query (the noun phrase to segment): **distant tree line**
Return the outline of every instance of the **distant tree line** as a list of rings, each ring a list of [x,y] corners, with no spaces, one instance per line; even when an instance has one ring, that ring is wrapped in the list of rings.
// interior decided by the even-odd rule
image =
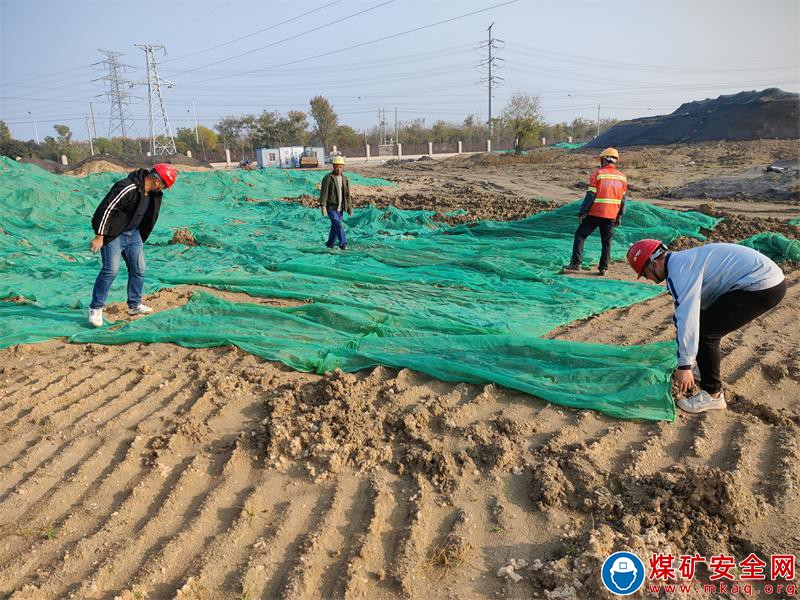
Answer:
[[[224,159],[226,149],[230,150],[234,160],[250,156],[255,148],[291,145],[321,145],[329,152],[334,145],[344,151],[363,148],[367,144],[379,144],[379,131],[377,125],[362,132],[341,123],[331,103],[321,95],[310,99],[308,113],[295,109],[284,114],[265,110],[259,115],[226,116],[218,121],[212,130],[199,124],[196,133],[194,128],[178,128],[175,133],[176,150],[184,154],[189,150],[195,158],[211,161]],[[565,141],[570,137],[575,141],[585,141],[597,135],[597,123],[579,117],[568,123],[549,124],[544,121],[539,96],[517,93],[511,97],[499,116],[493,120],[491,138],[496,147],[512,147],[518,151],[538,146],[542,137],[549,143]],[[466,149],[480,146],[490,139],[490,128],[473,113],[458,122],[438,120],[427,126],[425,119],[415,119],[399,123],[396,131],[391,131],[388,136],[410,148],[421,147],[428,143],[454,145],[461,141]],[[64,154],[72,165],[91,155],[89,143],[72,141],[73,133],[67,125],[54,125],[55,135],[45,137],[41,144],[13,139],[5,122],[0,121],[0,154],[11,157],[35,158],[59,161]],[[101,138],[93,139],[94,154],[122,157],[145,154],[149,146],[149,138]],[[600,133],[619,122],[615,119],[600,120]]]

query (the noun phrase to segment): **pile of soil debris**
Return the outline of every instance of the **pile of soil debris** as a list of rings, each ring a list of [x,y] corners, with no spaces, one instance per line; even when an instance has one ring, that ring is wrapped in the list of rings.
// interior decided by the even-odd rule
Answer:
[[[537,198],[526,198],[507,191],[490,191],[469,183],[446,181],[441,185],[441,189],[424,192],[420,191],[402,192],[395,188],[373,188],[362,186],[351,185],[352,199],[356,207],[372,205],[381,208],[392,207],[404,210],[425,210],[435,212],[434,220],[449,225],[454,225],[482,220],[506,221],[523,219],[539,212],[556,208],[558,203]],[[305,194],[296,198],[283,198],[284,201],[297,202],[310,208],[319,209],[319,198]],[[402,177],[392,176],[392,181],[403,181]]]
[[[714,140],[794,139],[800,138],[800,94],[787,92],[776,88],[769,88],[762,91],[745,91],[731,95],[722,95],[717,98],[685,103],[669,115],[639,118],[619,123],[587,144],[587,148],[614,146],[647,145],[686,143]]]
[[[181,244],[187,246],[198,246],[199,244],[195,237],[192,233],[188,228],[181,228],[177,229],[168,243],[171,244]]]
[[[744,174],[714,177],[692,182],[669,191],[663,197],[681,199],[690,198],[771,201],[800,201],[800,161],[783,160],[766,168],[753,167]]]
[[[711,204],[702,204],[696,210],[710,216],[724,219],[712,230],[702,230],[702,232],[708,238],[704,241],[682,236],[676,239],[669,247],[673,250],[680,250],[690,248],[710,242],[720,242],[735,243],[762,232],[779,233],[790,239],[800,239],[800,226],[789,224],[786,220],[770,217],[749,217],[718,210]]]
[[[463,474],[508,469],[516,458],[515,434],[527,425],[509,424],[501,417],[491,424],[474,425],[462,431],[447,416],[452,409],[442,397],[424,396],[421,403],[409,404],[404,401],[397,383],[402,377],[384,384],[386,369],[377,366],[365,379],[337,370],[314,382],[290,382],[268,392],[266,403],[269,416],[264,422],[267,432],[267,457],[269,465],[283,471],[298,464],[315,480],[323,480],[349,467],[366,472],[380,465],[397,474],[419,474],[425,477],[437,491],[447,497],[455,491]],[[452,449],[445,438],[454,433],[469,442],[461,449]],[[483,394],[487,397],[493,393],[495,386],[485,386]]]

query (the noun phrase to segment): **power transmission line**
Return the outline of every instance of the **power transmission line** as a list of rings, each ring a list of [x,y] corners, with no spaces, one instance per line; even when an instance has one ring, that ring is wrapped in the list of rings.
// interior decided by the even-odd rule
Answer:
[[[190,53],[172,58],[163,62],[162,64],[171,63],[216,49],[224,46],[229,45],[267,31],[271,30],[302,18],[308,15],[322,10],[343,1],[344,0],[335,0],[329,3],[280,22],[239,37]]]
[[[124,78],[125,71],[134,69],[129,65],[122,64],[118,58],[123,55],[119,52],[104,50],[98,50],[107,57],[100,64],[105,66],[107,75],[95,81],[105,81],[108,86],[108,91],[99,95],[108,97],[110,102],[108,137],[113,137],[116,132],[120,132],[122,138],[127,138],[133,124],[129,111],[129,101],[130,95],[128,91],[130,82]]]
[[[200,70],[254,53],[267,48],[272,47],[334,25],[379,8],[397,1],[398,0],[386,0],[380,4],[354,13],[293,35],[250,50],[234,55],[197,67],[175,73],[174,76],[182,75]]]
[[[169,154],[176,154],[177,152],[161,91],[161,82],[172,88],[172,83],[161,78],[158,73],[155,51],[160,50],[165,53],[164,45],[134,44],[145,52],[147,64],[147,81],[138,82],[139,85],[147,85],[148,89],[149,122],[150,138],[150,153],[154,156]]]
[[[420,26],[414,28],[362,42],[334,50],[282,63],[241,72],[228,74],[202,80],[188,82],[184,85],[189,85],[203,83],[266,71],[299,63],[305,62],[351,50],[424,30],[498,8],[519,2],[521,0],[507,0],[498,4],[459,15],[446,19]]]

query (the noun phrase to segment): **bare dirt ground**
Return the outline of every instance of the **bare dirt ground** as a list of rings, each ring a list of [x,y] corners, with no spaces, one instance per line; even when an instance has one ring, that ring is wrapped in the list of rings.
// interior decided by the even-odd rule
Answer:
[[[724,339],[723,375],[730,409],[698,415],[680,414],[674,424],[615,420],[593,412],[568,410],[500,387],[445,383],[412,371],[378,368],[354,374],[307,375],[254,357],[235,348],[189,349],[167,344],[71,345],[60,340],[0,350],[0,598],[222,598],[606,598],[598,580],[599,566],[612,549],[629,548],[644,557],[656,552],[747,555],[797,552],[800,547],[800,328],[800,271],[789,271],[789,291],[781,306]],[[594,161],[587,155],[567,155],[557,164],[424,163],[425,168],[371,167],[363,172],[400,181],[400,187],[380,199],[358,191],[359,199],[441,211],[468,208],[470,218],[514,218],[540,210],[534,197],[559,202],[576,199]],[[798,144],[766,142],[709,145],[720,154],[707,156],[704,146],[639,151],[660,163],[621,169],[653,174],[647,189],[663,189],[734,169],[719,157],[744,155],[745,168],[787,156]],[[638,344],[673,337],[670,299],[666,295],[571,324],[549,334],[553,338],[620,344]],[[800,213],[796,204],[760,202],[715,203],[750,228]],[[184,287],[151,295],[145,300],[159,311],[182,304],[196,288]],[[496,575],[514,558],[520,582]],[[215,291],[234,301],[286,302]],[[608,276],[631,279],[625,264],[613,264]],[[682,161],[705,156],[702,175]],[[124,318],[119,306],[110,309],[109,318]],[[700,592],[682,598],[709,598]]]

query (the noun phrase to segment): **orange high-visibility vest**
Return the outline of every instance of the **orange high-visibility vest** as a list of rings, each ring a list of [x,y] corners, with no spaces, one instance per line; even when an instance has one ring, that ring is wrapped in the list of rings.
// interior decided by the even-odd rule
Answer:
[[[588,190],[595,193],[595,199],[589,210],[588,215],[604,218],[616,219],[620,211],[622,199],[627,190],[627,181],[625,176],[613,163],[594,171],[590,177]]]

